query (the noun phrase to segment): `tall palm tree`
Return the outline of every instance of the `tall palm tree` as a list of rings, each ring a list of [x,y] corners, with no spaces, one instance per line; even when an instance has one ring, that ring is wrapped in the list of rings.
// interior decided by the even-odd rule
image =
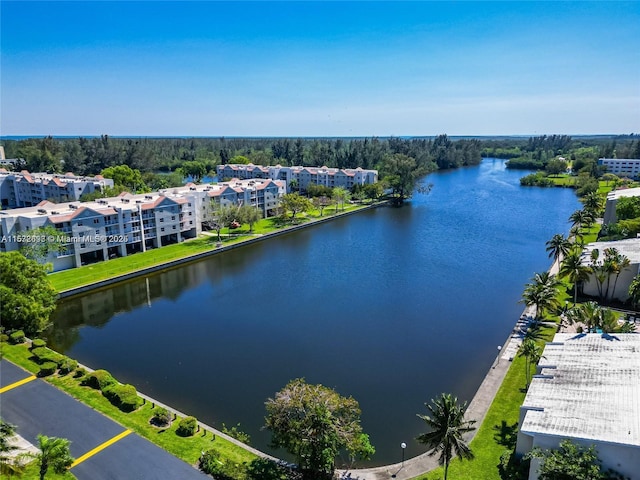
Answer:
[[[584,209],[592,215],[592,217],[597,217],[600,213],[602,209],[603,205],[603,198],[596,192],[591,192],[583,198]]]
[[[640,275],[636,275],[632,281],[629,288],[629,292],[630,300],[633,306],[637,306],[640,302]]]
[[[561,234],[555,234],[546,244],[546,251],[549,252],[549,257],[554,259],[554,262],[559,260],[568,254],[571,248],[571,242],[565,237]]]
[[[582,210],[577,210],[573,212],[569,218],[569,221],[572,222],[572,227],[588,228],[592,225],[595,219],[592,213],[584,209],[580,209]]]
[[[623,254],[618,253],[616,249],[616,253],[613,259],[611,269],[613,274],[615,274],[615,277],[613,289],[611,293],[612,301],[615,297],[616,288],[619,276],[625,269],[629,267],[631,263],[629,258]]]
[[[474,459],[473,453],[463,438],[464,434],[476,429],[472,426],[476,420],[464,420],[464,414],[466,403],[459,405],[457,397],[444,393],[437,399],[432,399],[431,404],[425,404],[431,415],[417,415],[431,428],[430,432],[422,434],[416,440],[431,449],[430,456],[440,452],[439,461],[440,465],[444,465],[444,480],[447,479],[449,464],[454,454],[463,459]]]
[[[66,439],[54,437],[49,437],[42,435],[38,435],[37,438],[40,452],[34,455],[40,466],[39,475],[40,473],[40,480],[44,480],[45,476],[50,466],[56,473],[61,474],[65,472],[72,464],[74,460],[70,453],[69,446],[70,442]]]
[[[542,355],[542,351],[540,346],[531,338],[525,338],[521,344],[518,351],[518,356],[524,356],[526,361],[526,387],[528,388],[530,384],[531,375],[530,370],[531,370],[531,366],[537,364]]]
[[[536,306],[536,321],[544,317],[544,310],[557,307],[557,301],[556,296],[559,283],[555,275],[552,275],[547,272],[535,274],[531,282],[525,285],[525,289],[522,298],[522,302],[529,306]]]
[[[582,264],[581,253],[580,251],[576,249],[571,252],[564,258],[559,271],[559,276],[563,278],[566,277],[574,284],[574,306],[577,302],[577,291],[579,282],[585,281],[589,278],[590,268]]]

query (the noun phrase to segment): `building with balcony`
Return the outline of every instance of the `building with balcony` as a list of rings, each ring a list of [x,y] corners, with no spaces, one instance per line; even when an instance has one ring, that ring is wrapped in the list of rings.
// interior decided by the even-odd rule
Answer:
[[[600,158],[597,165],[605,167],[607,173],[611,173],[621,177],[626,177],[634,179],[640,179],[640,159],[618,159]]]
[[[43,173],[30,173],[25,170],[19,172],[10,172],[0,167],[0,204],[3,209],[9,208],[32,207],[43,201],[60,202],[78,201],[82,195],[100,191],[106,187],[113,187],[113,180],[104,178],[99,175],[92,177],[77,176],[70,172],[63,175]]]
[[[161,247],[195,237],[202,232],[202,225],[215,211],[214,205],[250,205],[260,210],[265,217],[275,212],[285,189],[284,182],[268,180],[235,180],[215,185],[199,185],[189,184],[182,187],[144,194],[123,193],[116,197],[104,198],[89,202],[77,202],[55,203],[45,200],[34,206],[0,211],[0,252],[19,250],[24,242],[39,240],[29,237],[29,233],[40,227],[52,225],[58,232],[55,240],[65,246],[61,252],[51,254],[47,260],[53,264],[54,271],[62,270]]]
[[[351,169],[343,169],[323,167],[308,167],[300,166],[284,167],[279,165],[273,166],[259,166],[251,164],[246,165],[240,164],[227,164],[217,166],[217,174],[220,179],[228,178],[249,179],[269,178],[284,181],[288,191],[292,182],[296,182],[299,189],[304,191],[309,184],[323,185],[330,188],[341,187],[349,190],[355,185],[373,184],[378,181],[378,170],[365,170],[361,168]]]

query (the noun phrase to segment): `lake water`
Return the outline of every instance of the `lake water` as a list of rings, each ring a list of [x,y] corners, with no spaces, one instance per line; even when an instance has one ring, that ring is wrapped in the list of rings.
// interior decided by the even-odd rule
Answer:
[[[291,379],[299,377],[335,388],[340,394],[353,396],[361,405],[363,426],[378,450],[371,464],[400,461],[400,442],[408,443],[407,458],[424,451],[413,439],[425,430],[415,413],[425,413],[424,403],[445,391],[470,401],[524,307],[518,303],[525,283],[536,273],[550,267],[544,244],[556,233],[569,231],[568,216],[580,206],[572,189],[520,188],[518,179],[527,172],[505,170],[503,160],[485,159],[480,166],[432,174],[426,179],[434,185],[430,195],[416,194],[408,206],[379,208],[215,256],[205,261],[60,302],[51,336],[54,346],[91,367],[107,369],[123,382],[134,384],[139,390],[215,426],[241,424],[241,429],[251,434],[253,446],[268,451],[269,433],[260,429],[264,422],[264,402]]]

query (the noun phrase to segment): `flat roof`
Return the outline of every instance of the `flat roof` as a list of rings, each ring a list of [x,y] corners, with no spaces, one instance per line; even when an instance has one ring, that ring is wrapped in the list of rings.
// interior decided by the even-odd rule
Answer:
[[[640,263],[640,238],[631,238],[622,240],[590,243],[584,247],[582,255],[582,263],[586,265],[591,264],[590,255],[594,249],[598,249],[603,259],[604,255],[604,250],[608,248],[615,248],[621,254],[629,258],[631,264],[636,264]]]
[[[527,410],[521,429],[524,434],[541,434],[635,446],[640,446],[640,334],[587,334],[557,333],[553,342],[546,345],[539,365],[542,369],[541,375],[533,378],[523,405]]]
[[[607,200],[616,200],[623,197],[631,197],[640,196],[640,188],[622,188],[624,189],[619,189],[611,191],[607,195]]]

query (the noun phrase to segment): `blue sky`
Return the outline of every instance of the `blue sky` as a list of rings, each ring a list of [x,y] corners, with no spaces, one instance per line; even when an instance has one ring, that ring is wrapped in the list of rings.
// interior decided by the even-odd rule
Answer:
[[[454,135],[583,134],[640,132],[640,2],[232,2],[61,2],[1,1],[0,135],[129,135],[266,136]]]

